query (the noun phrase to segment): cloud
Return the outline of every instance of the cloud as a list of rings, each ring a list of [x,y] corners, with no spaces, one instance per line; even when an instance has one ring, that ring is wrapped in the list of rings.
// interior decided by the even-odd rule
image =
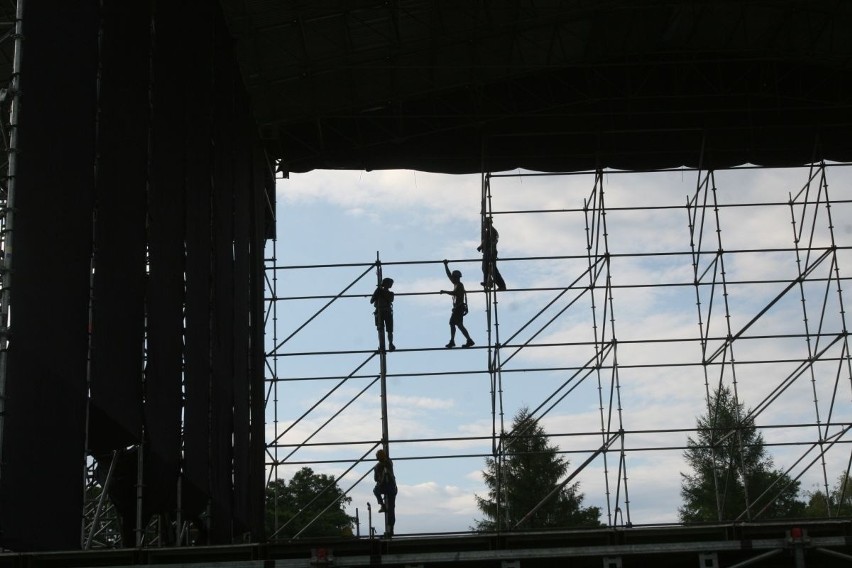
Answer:
[[[455,406],[455,401],[450,399],[440,399],[420,397],[412,397],[394,396],[392,395],[388,397],[388,402],[403,409],[402,414],[407,414],[415,409],[422,410],[445,410]]]
[[[479,216],[479,192],[480,180],[478,175],[450,176],[430,173],[396,170],[380,170],[369,172],[343,170],[339,171],[317,171],[306,174],[296,174],[278,184],[277,190],[278,198],[285,206],[312,203],[319,203],[340,208],[350,213],[370,212],[375,222],[386,222],[398,215],[415,213],[420,220],[428,225],[444,225],[461,220],[477,220]]]

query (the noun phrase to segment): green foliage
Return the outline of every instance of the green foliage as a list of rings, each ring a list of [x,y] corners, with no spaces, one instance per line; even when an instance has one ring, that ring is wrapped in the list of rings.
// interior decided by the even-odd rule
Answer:
[[[750,518],[783,518],[801,516],[805,504],[796,499],[800,484],[782,472],[774,469],[771,457],[767,456],[762,435],[756,428],[752,419],[744,419],[747,415],[742,404],[736,403],[729,388],[722,387],[711,397],[709,414],[697,418],[697,439],[689,438],[684,456],[692,471],[692,475],[682,473],[681,493],[684,505],[679,509],[679,518],[684,522],[747,520],[746,493],[750,502]]]
[[[834,517],[845,517],[852,516],[852,479],[847,473],[843,473],[837,477],[836,483],[828,492],[828,497],[821,491],[805,492],[808,500],[804,513],[807,517],[825,518]]]
[[[289,482],[279,479],[270,482],[266,489],[266,531],[272,540],[295,536],[301,532],[301,536],[348,536],[352,534],[352,525],[356,520],[345,513],[344,506],[352,501],[350,497],[345,497],[333,476],[314,473],[310,467],[304,467],[297,471]]]
[[[558,453],[559,447],[550,445],[545,431],[536,419],[531,416],[528,408],[522,408],[514,418],[511,433],[504,438],[505,458],[502,468],[496,459],[486,458],[485,481],[489,489],[487,498],[475,496],[478,508],[486,517],[477,521],[474,530],[489,531],[512,528],[559,484],[566,475],[570,463]],[[600,509],[596,507],[582,507],[584,496],[579,491],[579,481],[563,488],[518,528],[527,529],[570,527],[600,527]],[[498,490],[500,495],[498,512]]]

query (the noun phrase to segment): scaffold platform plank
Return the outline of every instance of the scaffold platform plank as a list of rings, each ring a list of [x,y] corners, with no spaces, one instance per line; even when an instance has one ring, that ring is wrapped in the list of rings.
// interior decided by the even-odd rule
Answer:
[[[290,542],[207,547],[123,549],[14,554],[0,554],[0,568],[99,567],[159,566],[163,568],[184,568],[198,566],[221,568],[290,568],[378,566],[522,566],[527,567],[674,566],[737,566],[772,558],[771,563],[759,565],[829,568],[848,565],[852,559],[852,519],[722,524],[690,526],[659,526],[487,534],[404,535],[393,538],[302,539]]]

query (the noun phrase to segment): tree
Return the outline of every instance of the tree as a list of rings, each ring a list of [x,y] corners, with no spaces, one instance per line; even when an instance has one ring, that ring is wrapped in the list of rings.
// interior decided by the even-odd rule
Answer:
[[[351,502],[351,498],[344,496],[334,477],[323,474],[317,474],[308,466],[297,471],[289,482],[279,479],[270,482],[266,489],[266,532],[273,540],[287,536],[294,536],[301,532],[301,536],[347,536],[352,534],[352,528],[355,518],[347,515],[343,507]]]
[[[829,490],[828,497],[821,491],[806,492],[808,502],[804,512],[805,516],[822,518],[848,516],[852,515],[852,478],[849,474],[844,472],[838,476],[836,483],[833,488]]]
[[[771,457],[767,456],[763,438],[741,403],[735,401],[730,390],[723,386],[711,398],[708,413],[697,419],[697,440],[689,436],[684,456],[692,471],[692,475],[681,472],[683,505],[679,510],[679,516],[682,522],[694,522],[745,519],[749,517],[746,504],[747,493],[751,518],[782,518],[802,515],[804,503],[796,499],[800,484],[781,471],[774,469]]]
[[[528,408],[524,407],[514,417],[511,433],[504,438],[504,462],[501,467],[497,459],[487,458],[484,478],[489,489],[487,498],[475,496],[478,507],[486,519],[477,520],[473,530],[485,531],[512,528],[542,501],[563,479],[570,463],[558,453],[559,447],[550,445],[546,432],[536,418],[532,417]],[[601,526],[599,507],[582,507],[584,496],[579,491],[579,481],[563,488],[524,522],[521,528],[554,528],[558,527]],[[498,512],[498,490],[500,495]]]

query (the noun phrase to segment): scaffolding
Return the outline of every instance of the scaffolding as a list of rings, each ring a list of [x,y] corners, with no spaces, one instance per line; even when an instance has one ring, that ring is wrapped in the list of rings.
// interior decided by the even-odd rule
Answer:
[[[12,265],[12,243],[13,217],[15,201],[16,153],[18,145],[18,116],[20,105],[20,90],[19,86],[23,41],[22,24],[23,0],[18,0],[15,6],[15,21],[3,23],[0,44],[12,43],[12,70],[6,87],[0,90],[0,136],[7,159],[0,164],[0,177],[3,181],[0,191],[0,269],[0,465],[3,461],[2,449],[3,443],[6,387],[7,357],[9,341],[9,324]]]
[[[385,270],[436,271],[442,259],[385,260],[379,251],[374,261],[280,266],[274,241],[266,268],[267,385],[267,482],[285,477],[302,465],[333,470],[336,478],[315,497],[324,514],[346,498],[368,495],[372,455],[380,446],[411,469],[419,464],[494,461],[501,468],[507,456],[506,439],[517,433],[507,427],[506,414],[516,411],[519,378],[540,383],[532,392],[531,416],[541,421],[593,408],[594,426],[550,432],[550,439],[572,463],[567,476],[517,523],[509,524],[498,512],[497,531],[523,530],[525,521],[570,483],[596,481],[588,499],[601,507],[607,527],[628,527],[661,523],[635,512],[630,496],[648,489],[633,473],[648,461],[685,452],[687,436],[695,436],[694,413],[657,426],[629,427],[644,404],[625,394],[625,384],[655,373],[700,375],[702,411],[712,415],[713,393],[729,387],[736,402],[751,405],[738,423],[755,422],[783,471],[793,482],[817,479],[821,493],[827,497],[837,472],[849,476],[852,465],[850,446],[852,372],[843,290],[850,259],[852,228],[837,219],[850,219],[848,165],[815,160],[805,168],[782,169],[795,179],[784,201],[777,187],[765,200],[732,201],[718,179],[776,170],[746,167],[717,170],[688,169],[623,172],[619,171],[481,173],[480,227],[509,224],[513,218],[566,216],[580,246],[566,250],[555,245],[539,256],[454,258],[455,263],[484,271],[481,291],[468,273],[469,292],[482,297],[485,342],[461,354],[413,340],[390,356],[380,327],[377,346],[349,346],[346,341],[362,332],[338,328],[336,337],[312,335],[313,325],[342,307],[344,319],[354,312],[371,332],[365,299]],[[0,134],[8,158],[0,167],[0,332],[0,443],[3,439],[12,264],[11,235],[13,227],[23,0],[16,0],[16,21],[0,26],[0,44],[13,43],[13,70],[6,89],[0,89]],[[407,380],[472,384],[486,403],[479,409],[488,429],[474,434],[415,436],[398,420],[393,422],[395,388]],[[622,297],[639,291],[691,297],[693,333],[676,332],[666,336],[637,335]],[[86,461],[81,542],[83,549],[120,546],[117,514],[106,496],[113,465],[101,479],[91,458]],[[611,244],[612,216],[663,213],[681,216],[685,230],[680,248],[625,249]],[[640,179],[644,176],[682,176],[696,181],[684,204],[609,203],[610,178]],[[751,211],[784,210],[793,232],[785,247],[757,238],[753,246],[730,245],[726,213],[742,221]],[[510,210],[499,205],[517,182],[530,192],[542,181],[571,180],[558,206]],[[543,263],[562,267],[562,280],[502,289],[493,283],[498,261],[507,273]],[[746,508],[735,513],[736,521],[760,519],[785,487],[771,487],[764,495],[747,495]],[[638,281],[622,277],[616,266],[661,262],[658,281]],[[136,546],[162,545],[162,518],[135,526]],[[785,257],[795,269],[756,275],[742,270],[742,263],[769,264]],[[796,307],[802,323],[798,330],[780,329],[778,312]],[[333,292],[315,293],[313,273],[335,272]],[[357,407],[371,409],[377,423],[341,425]],[[308,520],[297,533],[276,522],[270,539],[297,539],[317,518]],[[424,288],[397,293],[403,301],[432,301],[440,292]],[[190,544],[192,540],[178,510],[172,543]],[[562,363],[537,365],[535,354],[549,352]],[[581,337],[564,337],[564,323],[585,330]],[[652,360],[636,354],[669,350],[668,359]],[[792,405],[801,412],[806,394],[808,411],[779,421]],[[342,483],[344,495],[322,501],[336,483]],[[319,308],[291,314],[288,306],[319,304]],[[841,179],[840,190],[834,185],[829,198],[829,181]],[[139,452],[139,502],[143,490]],[[723,480],[715,479],[717,496],[723,491]],[[826,501],[827,517],[839,513]],[[743,289],[752,302],[743,308]],[[374,534],[371,510],[367,530]],[[289,333],[280,330],[299,321]],[[309,275],[298,284],[297,273]]]
[[[391,447],[395,462],[411,469],[439,462],[448,471],[455,460],[504,462],[509,430],[504,413],[517,411],[518,389],[524,390],[533,418],[569,425],[571,415],[593,416],[597,426],[549,432],[549,438],[572,463],[565,478],[515,525],[507,525],[498,512],[497,531],[524,529],[524,521],[568,484],[583,481],[587,501],[599,506],[608,527],[677,524],[675,511],[665,520],[648,516],[649,504],[631,503],[630,494],[679,493],[679,472],[689,472],[679,459],[700,432],[695,419],[703,413],[714,416],[711,402],[719,389],[729,389],[738,408],[745,405],[734,435],[742,453],[741,426],[754,424],[774,462],[792,483],[805,481],[827,496],[838,473],[849,476],[852,378],[844,304],[842,271],[851,261],[848,223],[839,231],[836,219],[849,219],[849,165],[816,160],[806,167],[773,169],[745,166],[723,170],[679,169],[632,172],[617,171],[481,173],[481,224],[503,227],[501,244],[520,235],[513,219],[542,230],[564,223],[575,247],[567,250],[554,241],[547,254],[498,258],[510,281],[526,267],[548,266],[563,279],[501,289],[487,282],[496,270],[497,257],[455,259],[452,263],[483,267],[483,287],[467,286],[483,298],[486,342],[463,355],[466,368],[444,348],[397,339],[398,350],[389,356],[381,346],[352,348],[351,314],[369,295],[363,288],[383,271],[405,272],[415,282],[442,260],[426,259],[333,264],[281,265],[273,252],[267,267],[268,420],[268,480],[281,479],[304,466],[336,472],[345,497],[365,497],[370,454],[379,446]],[[490,434],[420,437],[388,428],[388,401],[404,381],[430,381],[436,392],[446,384],[480,383],[487,376],[489,409]],[[774,484],[761,495],[746,495],[746,509],[733,512],[718,508],[718,519],[763,520],[770,505],[789,487]],[[512,192],[534,193],[540,184],[561,185],[560,202],[547,207],[508,209],[501,206]],[[657,241],[631,240],[630,231],[662,222],[684,226],[678,242],[662,232]],[[777,224],[781,211],[794,233],[782,244],[776,230],[741,240],[758,219]],[[671,397],[671,415],[645,417],[642,388],[659,390],[655,397]],[[668,179],[695,180],[684,201],[651,189]],[[397,303],[430,301],[436,289],[406,290],[397,277]],[[654,460],[678,467],[667,480],[647,478]],[[661,308],[660,322],[635,319],[642,301]],[[348,322],[331,326],[337,337],[310,330],[325,318]],[[365,426],[358,408],[381,419],[382,428]],[[343,282],[327,292],[316,293],[316,282]],[[299,537],[276,525],[272,539]],[[716,479],[717,496],[724,491],[724,480]],[[760,187],[756,191],[736,190],[750,183]],[[831,199],[828,194],[829,178],[836,179]],[[369,402],[379,389],[380,407]],[[313,351],[319,341],[330,348]],[[530,364],[544,359],[560,364]],[[790,315],[799,312],[801,327]]]

